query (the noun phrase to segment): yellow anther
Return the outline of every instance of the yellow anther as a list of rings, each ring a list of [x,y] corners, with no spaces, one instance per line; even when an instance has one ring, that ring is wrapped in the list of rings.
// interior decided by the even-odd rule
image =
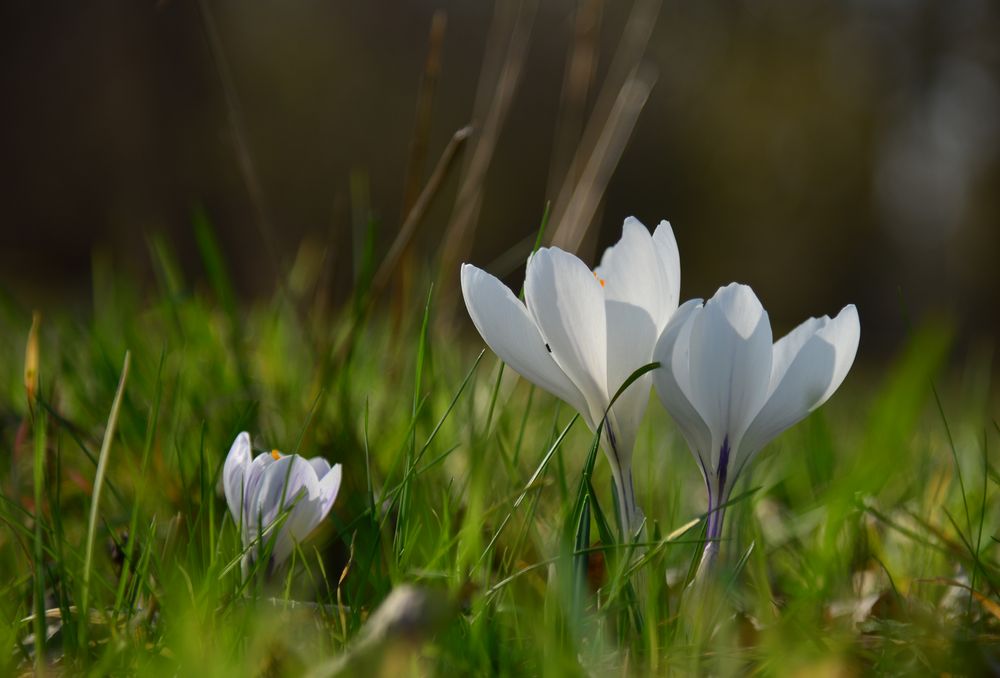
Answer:
[[[270,454],[274,460],[276,460],[280,459],[282,455],[281,454],[277,449],[273,449]]]
[[[599,283],[602,288],[604,288],[606,284],[606,280],[602,278],[598,277],[596,271],[592,271],[595,278]]]

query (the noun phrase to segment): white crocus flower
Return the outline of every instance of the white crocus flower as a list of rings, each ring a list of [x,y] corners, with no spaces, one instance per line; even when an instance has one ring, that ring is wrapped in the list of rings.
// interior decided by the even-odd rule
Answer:
[[[462,290],[469,314],[486,343],[503,361],[523,377],[567,402],[580,413],[591,429],[595,431],[617,390],[635,370],[651,362],[655,341],[677,307],[680,282],[679,252],[669,223],[662,221],[652,235],[637,219],[626,219],[620,241],[606,251],[598,268],[592,272],[578,257],[556,248],[541,248],[528,258],[523,303],[495,277],[467,263],[461,269]],[[631,385],[617,400],[603,427],[602,445],[610,463],[618,495],[623,532],[631,533],[642,522],[633,491],[631,459],[637,429],[649,399],[650,379],[648,373]]]
[[[296,454],[285,455],[275,450],[252,458],[250,435],[242,431],[235,440],[224,463],[223,476],[225,495],[234,521],[240,528],[245,550],[256,541],[256,546],[249,551],[243,562],[244,573],[273,536],[274,541],[270,560],[265,571],[269,574],[290,555],[295,544],[304,540],[327,515],[335,500],[341,483],[342,470],[340,463],[332,466],[323,458],[317,457],[308,460]],[[269,529],[276,519],[287,512],[288,516],[273,535]]]
[[[768,442],[820,406],[836,391],[848,373],[856,354],[861,331],[856,306],[846,305],[835,318],[810,318],[773,344],[768,316],[750,287],[734,283],[720,289],[706,304],[697,299],[685,303],[678,309],[660,337],[653,355],[662,365],[653,374],[656,390],[663,404],[675,420],[699,464],[708,488],[709,510],[706,545],[700,569],[707,569],[715,558],[722,529],[724,506],[741,471]]]

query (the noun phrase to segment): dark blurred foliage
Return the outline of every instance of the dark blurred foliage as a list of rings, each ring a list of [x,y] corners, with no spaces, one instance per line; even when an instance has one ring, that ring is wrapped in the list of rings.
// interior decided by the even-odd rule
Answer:
[[[201,276],[192,223],[195,210],[203,207],[220,240],[239,288],[247,297],[269,293],[304,241],[329,248],[335,286],[350,290],[356,251],[348,177],[366,177],[383,253],[400,225],[405,171],[432,14],[447,11],[442,67],[428,140],[427,172],[454,131],[470,121],[493,7],[490,2],[224,2],[201,5],[191,0],[39,3],[13,0],[0,9],[0,71],[3,226],[0,230],[0,282],[27,306],[88,298],[92,253],[108,252],[119,269],[148,279],[148,233],[165,233],[191,276]],[[758,0],[738,2],[673,2],[663,3],[645,59],[657,72],[656,84],[607,189],[590,254],[616,239],[623,217],[634,214],[652,228],[662,218],[672,221],[682,254],[682,298],[710,295],[717,286],[736,279],[754,285],[779,332],[809,315],[831,313],[853,300],[862,311],[863,355],[870,359],[895,347],[905,330],[901,304],[912,317],[941,312],[957,322],[964,345],[992,347],[1000,319],[1000,4],[983,0]],[[577,1],[541,1],[533,26],[525,71],[488,172],[472,260],[484,267],[536,229],[547,198],[564,68],[571,45]],[[458,179],[452,173],[417,232],[417,257],[431,259],[450,219]],[[631,3],[605,2],[601,13],[596,80],[604,77]],[[249,188],[238,158],[245,152],[259,186]],[[497,271],[516,284],[522,271]],[[225,63],[213,56],[212,29]]]

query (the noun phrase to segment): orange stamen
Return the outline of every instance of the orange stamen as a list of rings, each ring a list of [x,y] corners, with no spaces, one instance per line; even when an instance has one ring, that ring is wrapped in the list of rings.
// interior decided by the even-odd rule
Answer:
[[[281,454],[277,449],[273,449],[270,454],[274,460],[276,460],[280,459],[282,455]]]
[[[592,271],[595,278],[599,283],[602,288],[604,288],[606,284],[606,280],[598,277],[596,271]]]

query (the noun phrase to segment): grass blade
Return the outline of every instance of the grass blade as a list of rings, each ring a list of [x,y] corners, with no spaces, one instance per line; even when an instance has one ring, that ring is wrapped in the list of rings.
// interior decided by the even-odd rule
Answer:
[[[86,622],[89,606],[90,583],[93,563],[93,553],[101,491],[103,486],[111,445],[114,435],[121,407],[123,394],[129,371],[131,359],[130,351],[126,351],[121,375],[109,415],[99,456],[92,496],[88,523],[83,572],[80,613],[83,620],[78,630],[82,637],[80,647],[86,647],[85,636],[87,626]]]
[[[34,425],[34,563],[35,568],[34,607],[34,627],[36,670],[40,675],[44,673],[46,631],[45,618],[45,571],[42,510],[45,481],[45,451],[46,443],[44,412],[40,409],[35,412]]]

